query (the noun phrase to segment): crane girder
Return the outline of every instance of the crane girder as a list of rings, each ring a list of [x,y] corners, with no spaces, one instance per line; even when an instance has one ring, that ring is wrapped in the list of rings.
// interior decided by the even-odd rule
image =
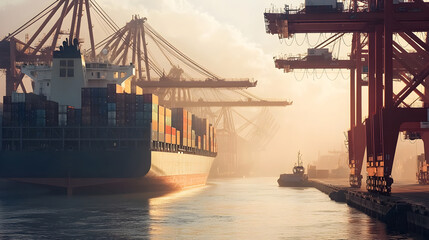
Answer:
[[[275,66],[279,69],[283,69],[287,72],[294,69],[356,69],[356,60],[352,59],[344,60],[334,60],[336,59],[328,60],[318,60],[296,59],[275,59]],[[399,72],[406,71],[411,69],[416,72],[418,71],[419,67],[416,63],[414,66],[405,67],[402,61],[403,56],[406,56],[412,59],[417,61],[421,61],[421,57],[416,53],[409,53],[407,54],[397,54],[398,58],[393,60],[393,69]],[[368,66],[368,57],[362,57],[361,66]]]
[[[303,14],[273,13],[268,12],[264,14],[266,22],[266,32],[272,34],[278,34],[282,37],[287,37],[297,33],[337,33],[366,32],[373,32],[376,25],[383,21],[384,17],[384,12],[344,12],[322,13]],[[395,5],[395,10],[393,17],[396,23],[392,27],[392,32],[400,32],[404,29],[415,32],[420,31],[426,31],[429,27],[429,14],[421,9],[416,3],[401,3]],[[424,4],[429,7],[429,2]],[[410,9],[415,11],[409,11]]]
[[[201,101],[175,101],[171,107],[282,107],[287,106],[292,104],[292,102],[284,100],[260,100],[238,101],[203,101],[199,100]]]
[[[242,80],[233,81],[223,80],[207,80],[205,81],[138,81],[138,85],[143,88],[231,88],[229,89],[236,88],[243,88],[256,87],[258,81]]]

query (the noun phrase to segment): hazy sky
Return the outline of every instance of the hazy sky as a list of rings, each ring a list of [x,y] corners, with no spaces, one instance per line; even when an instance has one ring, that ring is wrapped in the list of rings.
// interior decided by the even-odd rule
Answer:
[[[267,150],[266,161],[272,161],[272,166],[282,165],[282,171],[289,170],[296,159],[297,150],[302,150],[304,163],[308,163],[317,160],[318,154],[323,154],[331,150],[344,150],[344,133],[349,127],[349,74],[346,70],[341,74],[328,70],[329,75],[323,73],[304,75],[301,70],[286,74],[274,67],[273,57],[282,54],[305,54],[308,47],[305,35],[296,35],[297,40],[280,41],[277,36],[266,34],[263,14],[265,10],[274,6],[281,8],[287,3],[293,6],[298,6],[304,1],[276,0],[249,1],[245,0],[160,0],[156,1],[142,0],[96,0],[120,27],[127,23],[133,14],[147,17],[150,24],[169,41],[199,63],[222,77],[246,77],[258,80],[258,87],[250,91],[264,98],[285,98],[293,101],[293,105],[285,108],[274,108],[270,111],[276,116],[278,124],[281,126]],[[39,0],[1,0],[0,5],[0,37],[7,35],[52,2]],[[104,28],[100,27],[96,30],[96,41],[106,37]],[[337,43],[345,57],[350,47],[343,43]],[[316,44],[318,36],[308,38],[311,44]],[[97,27],[98,19],[93,23]],[[301,47],[296,43],[304,43]]]

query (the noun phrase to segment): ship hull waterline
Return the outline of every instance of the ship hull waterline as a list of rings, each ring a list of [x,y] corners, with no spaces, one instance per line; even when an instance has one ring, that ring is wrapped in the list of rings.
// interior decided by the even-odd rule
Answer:
[[[24,153],[12,154],[2,153],[2,160],[0,160],[0,177],[12,181],[67,189],[67,191],[80,192],[146,192],[176,190],[205,185],[214,157],[174,152],[150,151],[128,152],[113,151],[92,153],[87,152],[75,153],[33,153],[29,155]]]

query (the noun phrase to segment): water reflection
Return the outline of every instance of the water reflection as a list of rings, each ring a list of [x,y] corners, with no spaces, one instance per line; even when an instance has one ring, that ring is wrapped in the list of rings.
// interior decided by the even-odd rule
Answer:
[[[127,195],[97,196],[93,197],[85,196],[76,196],[70,197],[55,195],[40,196],[24,198],[0,198],[0,236],[16,239],[114,239],[124,238],[126,239],[143,238],[148,238],[150,225],[149,208],[149,203],[146,195]]]
[[[147,194],[132,194],[68,197],[43,193],[39,194],[11,196],[0,191],[0,238],[21,239],[357,239],[405,239],[415,237],[410,235],[401,235],[388,231],[384,224],[343,204],[335,203],[326,195],[313,188],[298,189],[290,188],[279,188],[274,178],[258,178],[256,179],[238,179],[212,180],[209,186],[161,195]]]

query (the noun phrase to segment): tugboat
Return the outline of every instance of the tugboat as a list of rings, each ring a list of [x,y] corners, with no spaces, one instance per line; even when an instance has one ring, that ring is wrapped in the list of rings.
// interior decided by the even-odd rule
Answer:
[[[302,164],[303,164],[301,159],[302,155],[299,151],[298,154],[298,158],[297,163],[293,168],[293,174],[281,174],[278,180],[277,181],[280,187],[306,187],[310,186],[308,181],[308,177],[305,173],[305,169]]]

